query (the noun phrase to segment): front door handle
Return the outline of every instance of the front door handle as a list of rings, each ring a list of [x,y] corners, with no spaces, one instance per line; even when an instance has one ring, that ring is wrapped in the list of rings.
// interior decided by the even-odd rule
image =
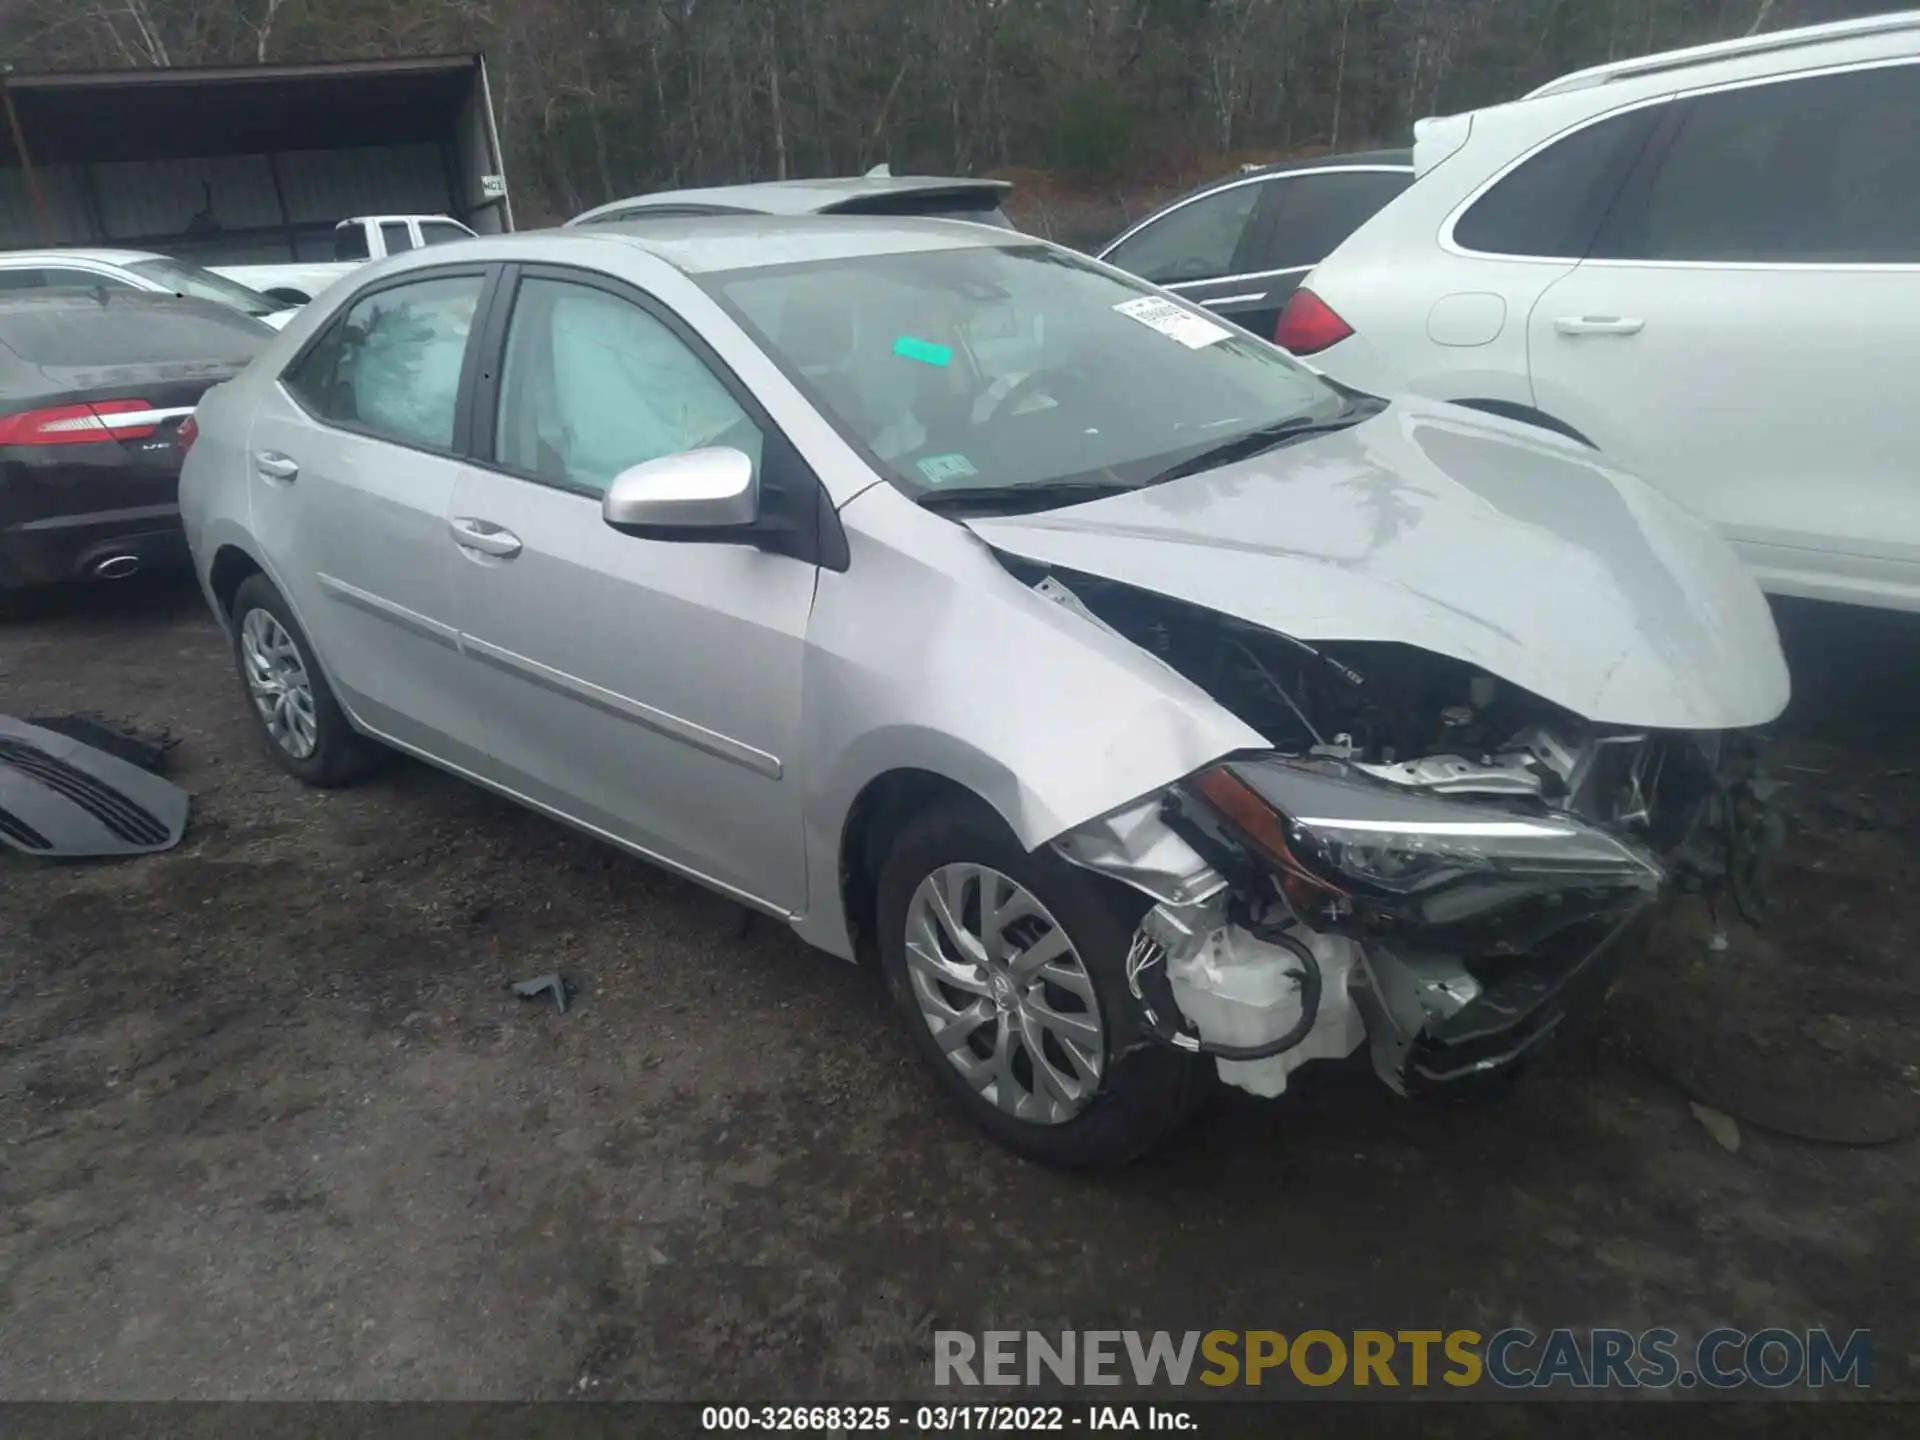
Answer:
[[[521,551],[522,543],[518,537],[491,522],[471,517],[457,517],[448,521],[456,542],[464,548],[495,558],[510,559]]]
[[[255,453],[254,460],[256,471],[263,477],[284,482],[295,481],[299,474],[299,466],[296,461],[282,452],[268,450]]]
[[[1623,317],[1579,316],[1558,318],[1554,325],[1559,334],[1571,337],[1592,336],[1631,336],[1641,332],[1645,325],[1644,319]]]

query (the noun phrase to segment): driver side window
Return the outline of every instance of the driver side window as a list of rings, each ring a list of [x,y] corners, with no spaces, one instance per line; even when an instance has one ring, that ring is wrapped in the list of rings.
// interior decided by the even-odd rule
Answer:
[[[1261,182],[1236,185],[1181,206],[1153,222],[1104,257],[1107,262],[1158,285],[1217,279],[1233,273],[1233,261],[1265,189]]]
[[[626,468],[665,456],[714,445],[744,450],[759,470],[764,444],[762,432],[706,364],[662,322],[632,302],[586,285],[531,277],[521,284],[509,330],[499,398],[496,458],[504,466],[525,475],[599,494]]]

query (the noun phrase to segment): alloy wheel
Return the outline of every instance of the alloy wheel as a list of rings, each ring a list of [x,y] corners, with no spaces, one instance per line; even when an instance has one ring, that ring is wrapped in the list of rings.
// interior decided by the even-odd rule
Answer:
[[[314,754],[318,744],[318,727],[312,683],[295,641],[278,619],[265,609],[253,608],[243,618],[240,637],[245,679],[251,698],[272,741],[293,759],[305,760]]]
[[[1091,979],[1067,932],[1036,897],[1005,874],[984,865],[956,863],[937,868],[915,889],[906,914],[905,963],[917,1007],[941,1051],[980,1096],[1010,1116],[1038,1124],[1063,1124],[1084,1109],[1098,1089],[1105,1060],[1105,1032]]]

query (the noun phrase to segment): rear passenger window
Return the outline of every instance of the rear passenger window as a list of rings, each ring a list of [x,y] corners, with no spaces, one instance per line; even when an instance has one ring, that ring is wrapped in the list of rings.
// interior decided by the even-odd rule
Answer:
[[[1232,274],[1234,258],[1264,189],[1263,183],[1245,183],[1196,199],[1164,214],[1103,257],[1109,263],[1156,284],[1200,281]]]
[[[1500,181],[1461,217],[1452,233],[1455,243],[1468,250],[1491,254],[1576,259],[1585,256],[1604,217],[1665,107],[1655,104],[1589,125],[1532,156]]]
[[[399,254],[410,250],[414,247],[409,228],[405,222],[381,222],[380,227],[384,252],[388,255]]]
[[[1716,262],[1895,263],[1920,260],[1920,66],[1900,65],[1773,83],[1706,95],[1687,104],[1684,119],[1640,206],[1610,226],[1596,252],[1612,258]]]
[[[456,404],[468,338],[485,279],[478,274],[422,280],[382,289],[355,302],[282,379],[304,406],[319,418],[424,449],[449,450],[452,446]]]
[[[1269,207],[1273,218],[1265,227],[1257,269],[1288,269],[1309,267],[1326,258],[1343,241],[1411,183],[1410,173],[1357,172],[1302,173],[1292,178],[1273,181],[1263,187],[1274,195]]]

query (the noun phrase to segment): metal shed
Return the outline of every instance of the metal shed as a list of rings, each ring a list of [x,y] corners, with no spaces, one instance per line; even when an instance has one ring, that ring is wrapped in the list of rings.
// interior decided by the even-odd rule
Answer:
[[[463,55],[330,63],[0,75],[0,248],[87,244],[152,249],[214,264],[331,259],[334,224],[350,216],[380,213],[446,213],[484,234],[513,228],[483,55]]]

